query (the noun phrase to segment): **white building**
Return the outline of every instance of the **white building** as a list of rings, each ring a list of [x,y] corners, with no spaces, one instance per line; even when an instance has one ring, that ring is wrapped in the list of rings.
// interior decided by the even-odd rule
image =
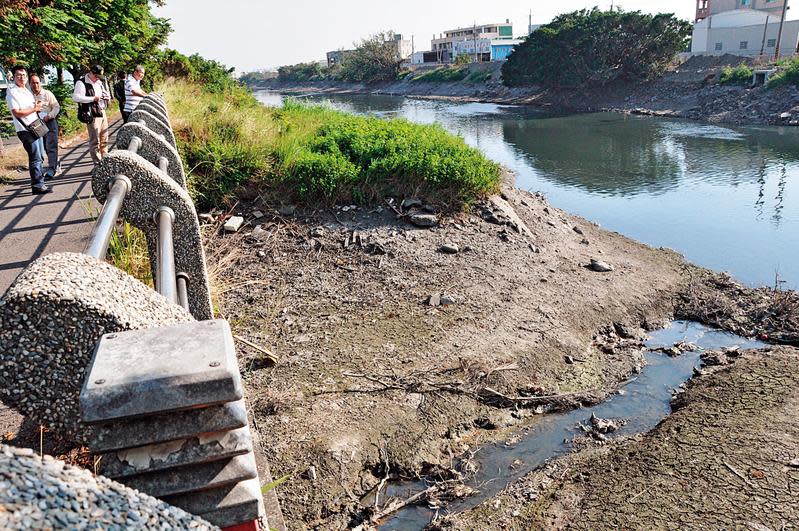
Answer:
[[[694,25],[691,47],[692,54],[709,55],[717,55],[730,54],[744,56],[775,55],[780,25],[780,18],[767,12],[749,9],[739,9],[709,16]],[[799,19],[784,22],[780,48],[780,56],[787,56],[795,54],[799,45]]]
[[[505,60],[515,46],[523,41],[515,39],[495,39],[483,38],[483,39],[460,41],[454,43],[453,52],[453,59],[457,59],[460,55],[467,55],[475,62],[500,61]]]
[[[485,39],[508,40],[513,40],[513,26],[507,18],[506,23],[502,23],[475,25],[470,27],[460,28],[446,31],[437,38],[434,37],[431,42],[431,50],[436,53],[439,62],[451,62],[454,58],[454,50],[456,43]]]

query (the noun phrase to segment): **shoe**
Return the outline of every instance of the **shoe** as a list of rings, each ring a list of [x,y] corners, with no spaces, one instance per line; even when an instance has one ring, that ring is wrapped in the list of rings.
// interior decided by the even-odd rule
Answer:
[[[44,175],[44,180],[47,181],[51,180],[54,178],[55,174],[55,172],[51,169],[49,169]]]
[[[36,186],[32,188],[32,194],[35,195],[42,195],[52,193],[53,191],[50,187],[43,185],[41,186]]]
[[[54,172],[54,177],[60,176],[63,172],[60,162]]]

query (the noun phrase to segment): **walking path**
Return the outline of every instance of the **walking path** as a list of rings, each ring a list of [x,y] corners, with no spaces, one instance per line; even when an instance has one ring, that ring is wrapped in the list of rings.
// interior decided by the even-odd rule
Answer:
[[[46,254],[65,251],[82,252],[92,228],[93,219],[99,212],[99,206],[93,197],[91,185],[91,173],[93,166],[86,140],[60,151],[63,174],[47,183],[53,187],[53,194],[35,196],[31,194],[29,176],[27,170],[10,183],[0,187],[0,294],[4,293],[19,274],[30,262]],[[119,121],[111,125],[112,135],[118,127]]]

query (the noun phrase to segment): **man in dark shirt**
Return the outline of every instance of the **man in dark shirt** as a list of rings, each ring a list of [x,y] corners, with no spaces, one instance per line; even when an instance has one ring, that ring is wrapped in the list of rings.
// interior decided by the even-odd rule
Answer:
[[[123,118],[123,122],[127,122],[128,117],[130,113],[125,113],[125,82],[128,75],[123,71],[119,71],[117,74],[117,80],[114,84],[113,89],[114,95],[118,102],[121,113]]]

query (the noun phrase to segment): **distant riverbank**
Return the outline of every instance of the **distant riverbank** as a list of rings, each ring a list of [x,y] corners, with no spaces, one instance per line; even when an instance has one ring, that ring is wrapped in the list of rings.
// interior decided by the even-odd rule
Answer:
[[[310,82],[285,82],[276,80],[250,85],[254,89],[266,89],[294,95],[323,94],[378,94],[458,101],[536,106],[557,113],[609,111],[690,119],[715,123],[746,125],[799,125],[799,88],[792,86],[770,89],[759,87],[752,89],[740,86],[719,85],[715,82],[724,67],[738,62],[742,58],[731,56],[717,57],[695,57],[655,81],[646,83],[618,83],[599,88],[581,89],[546,90],[540,87],[507,87],[501,83],[497,65],[491,71],[491,78],[474,82],[468,81],[483,76],[467,76],[463,81],[445,82],[413,80],[407,77],[392,83],[373,85],[346,83],[332,81]]]

